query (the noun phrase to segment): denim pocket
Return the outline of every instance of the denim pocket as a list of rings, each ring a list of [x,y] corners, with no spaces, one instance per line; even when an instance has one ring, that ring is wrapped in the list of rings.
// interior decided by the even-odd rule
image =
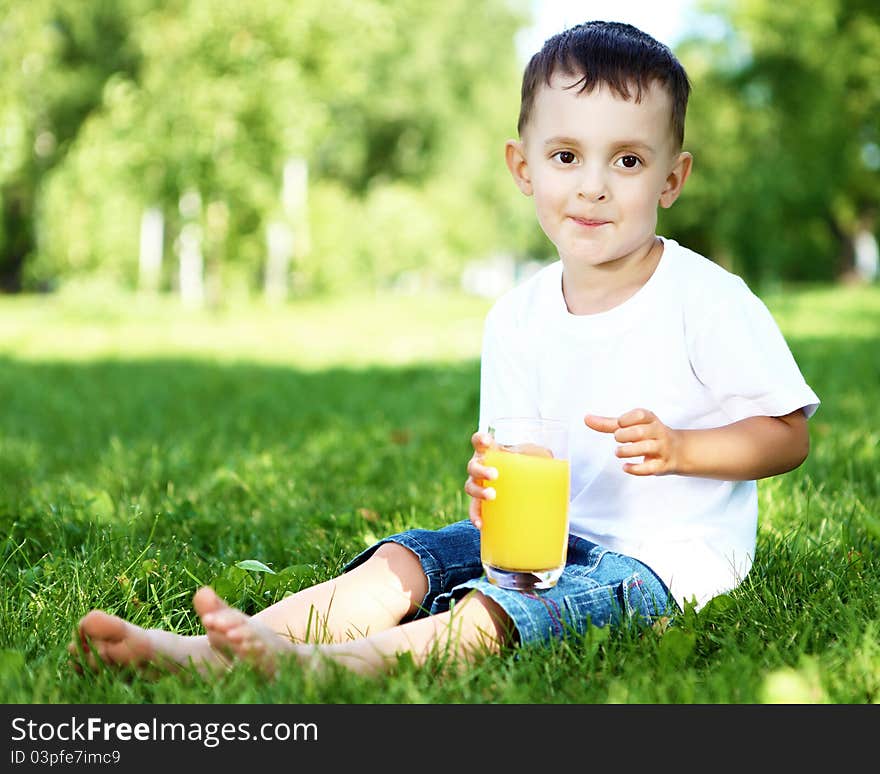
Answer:
[[[627,618],[640,620],[642,624],[650,625],[654,620],[668,612],[670,605],[669,596],[661,584],[653,578],[649,578],[637,571],[624,581],[621,587],[621,595]]]
[[[601,584],[590,578],[584,576],[581,580],[581,589],[575,593],[568,594],[564,599],[564,604],[566,612],[566,625],[568,629],[580,635],[585,633],[589,625],[603,627],[609,624],[618,622],[621,617],[621,606],[616,587],[612,585]]]
[[[572,567],[568,569],[568,591],[563,600],[570,628],[580,634],[585,633],[588,623],[600,627],[610,624],[619,625],[624,619],[647,625],[666,610],[668,598],[660,585],[634,568],[635,560],[610,552],[602,552],[597,562],[589,567]]]

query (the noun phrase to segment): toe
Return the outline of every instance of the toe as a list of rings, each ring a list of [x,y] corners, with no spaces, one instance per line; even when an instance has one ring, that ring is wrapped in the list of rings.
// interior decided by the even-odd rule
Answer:
[[[229,607],[216,593],[212,588],[205,586],[197,591],[193,598],[193,605],[198,615],[202,618],[207,615],[216,613],[222,610],[229,609]]]
[[[228,665],[235,659],[235,650],[232,644],[227,637],[225,632],[208,629],[207,634],[208,640],[213,650],[221,660],[224,663]]]
[[[226,635],[229,641],[235,643],[240,643],[251,639],[251,632],[247,625],[232,625],[226,632]]]
[[[122,619],[99,610],[92,610],[79,621],[79,633],[85,644],[86,638],[96,640],[119,640],[125,637],[125,623]]]
[[[211,628],[225,631],[227,635],[246,624],[248,620],[247,616],[243,613],[233,608],[228,608],[219,612],[212,614],[210,618],[211,624]]]

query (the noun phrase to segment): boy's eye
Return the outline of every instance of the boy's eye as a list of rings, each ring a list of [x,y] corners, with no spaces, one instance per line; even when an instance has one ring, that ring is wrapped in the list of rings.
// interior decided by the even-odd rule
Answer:
[[[575,162],[576,158],[575,154],[570,151],[560,151],[553,155],[555,155],[561,163],[565,165],[569,165]]]
[[[628,169],[632,169],[636,167],[641,163],[640,159],[636,156],[632,155],[626,155],[618,158],[618,163],[622,166]]]

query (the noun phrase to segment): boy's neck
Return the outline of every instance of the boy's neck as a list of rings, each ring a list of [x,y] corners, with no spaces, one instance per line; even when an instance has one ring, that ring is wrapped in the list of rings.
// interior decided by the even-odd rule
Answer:
[[[581,267],[568,265],[563,261],[562,289],[565,302],[569,312],[574,315],[589,315],[608,311],[623,303],[631,297],[650,279],[658,265],[664,249],[662,240],[655,237],[648,250],[615,262],[598,266]]]

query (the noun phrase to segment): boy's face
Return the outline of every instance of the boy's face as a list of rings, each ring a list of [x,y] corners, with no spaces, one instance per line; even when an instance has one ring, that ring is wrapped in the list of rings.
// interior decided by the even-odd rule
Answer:
[[[642,93],[641,102],[623,100],[603,85],[590,93],[564,88],[577,81],[577,77],[554,75],[550,87],[542,86],[536,95],[531,116],[520,141],[509,141],[506,148],[508,166],[522,192],[534,197],[539,224],[556,247],[565,266],[586,268],[641,254],[655,243],[658,206],[669,207],[675,201],[690,170],[691,154],[680,153],[671,128],[671,98],[665,89],[654,84]]]

